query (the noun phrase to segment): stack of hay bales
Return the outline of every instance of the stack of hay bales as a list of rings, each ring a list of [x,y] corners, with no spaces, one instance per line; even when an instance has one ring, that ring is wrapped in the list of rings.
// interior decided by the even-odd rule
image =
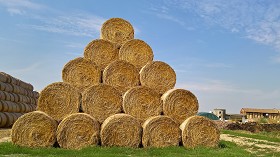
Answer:
[[[7,127],[11,127],[16,120],[22,115],[25,113],[30,112],[36,110],[36,106],[38,97],[39,97],[39,93],[35,91],[33,91],[33,86],[30,84],[22,81],[7,74],[3,72],[0,72],[0,128]]]
[[[190,91],[183,89],[174,89],[176,82],[176,73],[168,64],[161,61],[153,61],[153,52],[150,46],[145,42],[138,39],[134,39],[134,29],[130,23],[120,18],[111,18],[102,25],[101,32],[101,39],[96,39],[90,42],[84,49],[84,57],[79,57],[68,62],[64,67],[62,71],[62,76],[63,82],[57,82],[49,85],[42,90],[38,102],[38,110],[43,113],[29,113],[32,114],[42,114],[39,116],[46,117],[45,113],[58,123],[57,132],[57,141],[60,147],[68,149],[78,149],[92,145],[132,147],[158,147],[179,146],[180,142],[187,148],[193,148],[199,146],[206,146],[213,147],[217,146],[219,139],[219,131],[213,121],[199,116],[194,116],[197,114],[199,105],[196,96]],[[23,145],[23,143],[18,143],[20,138],[19,133],[23,130],[18,125],[24,121],[25,115],[16,122],[13,131],[12,141],[16,144]],[[33,131],[37,129],[38,121],[30,122],[34,125],[30,125],[29,131]],[[45,147],[46,143],[37,143],[36,147]],[[55,135],[45,132],[52,141]],[[50,120],[48,125],[54,130],[55,126]],[[32,140],[24,145],[33,147]],[[25,137],[28,138],[37,138],[37,134],[33,137]],[[38,134],[45,134],[39,130]]]

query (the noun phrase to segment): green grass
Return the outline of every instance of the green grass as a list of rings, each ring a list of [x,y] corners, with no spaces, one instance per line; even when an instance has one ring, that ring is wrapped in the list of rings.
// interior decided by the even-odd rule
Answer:
[[[254,133],[244,133],[244,131],[240,132],[242,131],[225,130],[222,130],[221,133],[226,134],[238,136],[252,138],[262,140],[266,140],[272,142],[280,142],[280,138],[278,138],[280,133],[278,132],[272,132],[268,133],[270,132]]]
[[[67,150],[59,148],[29,148],[16,146],[8,142],[0,144],[0,156],[34,156],[55,157],[59,156],[72,157],[89,157],[87,156],[94,157],[96,156],[101,157],[121,157],[125,156],[130,157],[145,157],[149,156],[154,157],[159,157],[163,156],[168,157],[182,157],[186,156],[199,157],[207,157],[207,156],[211,157],[215,156],[216,157],[236,157],[234,156],[243,157],[252,157],[256,155],[249,153],[242,148],[231,142],[221,141],[218,148],[204,148],[186,149],[182,146],[178,147],[158,148],[152,148],[148,149],[142,148],[135,149],[131,148],[111,147],[113,148],[99,147],[91,147],[80,150]]]

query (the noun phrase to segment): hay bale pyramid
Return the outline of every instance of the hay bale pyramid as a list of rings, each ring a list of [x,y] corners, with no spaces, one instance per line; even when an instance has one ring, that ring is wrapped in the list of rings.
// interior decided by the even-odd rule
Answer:
[[[218,145],[220,133],[216,125],[212,121],[196,115],[198,111],[199,106],[197,98],[191,91],[183,89],[174,89],[176,82],[176,73],[167,63],[160,61],[153,61],[154,56],[152,49],[147,43],[142,40],[134,38],[134,30],[132,25],[126,20],[119,18],[111,18],[102,25],[100,39],[95,39],[88,44],[85,48],[83,57],[76,58],[68,62],[64,67],[62,71],[62,78],[63,82],[56,82],[49,85],[42,90],[38,102],[38,111],[26,114],[19,119],[12,129],[12,139],[13,143],[21,146],[38,147],[48,147],[53,145],[53,129],[56,129],[56,139],[59,146],[66,149],[80,149],[86,147],[99,145],[107,147],[113,146],[138,148],[139,147],[163,147],[184,145],[187,148],[193,148],[198,146],[215,147]],[[47,120],[40,122],[37,120],[29,120],[34,114]],[[43,143],[39,137],[48,137],[47,143]],[[45,126],[51,127],[49,129],[43,130],[38,126]],[[30,136],[19,135],[22,130]],[[21,124],[29,122],[27,126],[21,127]],[[35,132],[38,134],[31,134]]]
[[[32,85],[14,77],[6,73],[2,72],[0,72],[0,128],[10,128],[19,117],[26,113],[31,112],[36,110],[37,100],[39,96],[39,92],[33,91],[33,87]]]

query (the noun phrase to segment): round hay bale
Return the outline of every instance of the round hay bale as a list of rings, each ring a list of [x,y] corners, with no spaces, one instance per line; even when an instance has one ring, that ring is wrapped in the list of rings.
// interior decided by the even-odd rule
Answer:
[[[181,131],[182,129],[182,141],[185,148],[194,148],[199,146],[210,147],[214,147],[218,146],[220,136],[220,132],[216,124],[211,120],[205,117],[201,116],[193,116],[186,119],[180,126]]]
[[[6,101],[2,100],[0,100],[1,101],[0,106],[2,103],[2,108],[1,112],[8,112],[9,108],[9,107]]]
[[[121,91],[122,95],[123,94],[128,90],[131,88],[139,85],[139,74],[135,66],[127,62],[122,60],[118,60],[118,61],[113,62],[106,67],[103,73],[103,81],[104,83],[112,86]]]
[[[141,40],[137,39],[133,39],[125,43],[124,44],[120,49],[119,54],[119,59],[124,60],[132,64],[140,71],[142,67],[146,65],[148,62],[152,62],[154,57],[153,52],[150,46],[145,42]]]
[[[2,100],[0,100],[0,111],[1,113],[4,108],[4,105],[2,104]]]
[[[0,91],[0,100],[5,100],[5,96],[6,98],[4,91]]]
[[[0,82],[8,82],[7,76],[2,72],[0,72]]]
[[[33,91],[34,87],[29,83],[27,83],[23,81],[19,80],[19,82],[20,83],[16,84],[23,88],[29,90]]]
[[[132,25],[127,21],[121,18],[112,18],[103,23],[101,30],[101,39],[104,39],[109,41],[113,43],[116,43],[119,47],[124,43],[134,38],[134,30]]]
[[[144,121],[150,117],[158,115],[160,115],[162,111],[162,107],[161,98],[160,94],[149,88],[145,87],[134,87],[126,92],[123,97],[123,108],[124,112],[131,115],[136,118],[141,122],[139,123],[144,123]]]
[[[57,141],[60,146],[60,147],[68,149],[80,149],[85,147],[94,145],[98,145],[99,141],[100,124],[94,118],[89,115],[85,113],[77,113],[68,116],[62,120],[57,129]]]
[[[17,95],[19,94],[12,93],[12,94],[14,98],[15,102],[19,102],[20,100],[19,96]]]
[[[93,85],[97,85],[100,83],[101,79],[101,70],[93,63],[89,60],[80,57],[78,58],[77,58],[68,62],[64,67],[62,71],[62,78],[64,82],[67,82],[78,88],[80,92],[82,92],[87,88]]]
[[[101,85],[93,86],[91,87],[86,90],[85,91],[82,96],[82,109],[84,112],[89,114],[96,119],[101,123],[107,118],[112,115],[119,113],[122,111],[122,100],[123,100],[120,92],[110,85],[100,84]]]
[[[11,133],[12,143],[20,146],[29,147],[52,147],[56,140],[56,136],[57,122],[52,118],[45,113],[40,111],[35,111],[23,115],[15,122],[12,128]]]
[[[5,127],[7,122],[7,118],[5,114],[2,112],[0,112],[0,128],[3,127]]]
[[[167,64],[163,62],[159,61],[154,61],[152,62],[147,64],[141,69],[140,74],[140,81],[142,86],[145,86],[155,90],[159,93],[162,94],[168,90],[174,88],[174,87],[176,83],[176,74],[174,70]]]
[[[112,146],[127,147],[131,147],[138,148],[141,142],[142,127],[137,119],[127,114],[117,114],[109,117],[105,120],[101,127],[101,133],[100,131],[101,141],[101,145],[104,146]]]
[[[94,63],[102,70],[103,70],[112,62],[118,59],[118,51],[119,51],[115,44],[112,43],[108,41],[101,39],[97,39],[92,41],[85,47],[84,52],[84,58],[87,59],[91,60]]]
[[[5,127],[11,127],[12,126],[14,122],[14,118],[12,114],[8,112],[4,112],[5,116],[6,114],[7,121]]]
[[[5,91],[6,85],[5,83],[1,82],[0,83],[0,89],[1,91]],[[0,76],[1,78],[1,74]]]
[[[196,115],[198,111],[199,106],[198,101],[195,95],[191,92],[187,90],[183,89],[172,89],[163,94],[161,98],[163,103],[163,114],[169,116],[176,121],[181,124],[183,121],[189,117]]]
[[[2,100],[11,101],[11,98],[9,93],[8,92],[4,92],[3,90],[3,92],[5,96],[4,100],[3,98]]]
[[[174,120],[167,116],[155,116],[148,119],[147,119],[143,125],[143,132],[142,141],[143,147],[161,147],[178,146],[181,139],[181,131],[179,127],[179,124],[174,121]]]
[[[61,120],[66,116],[69,114],[78,113],[79,111],[80,103],[81,99],[81,95],[77,90],[77,89],[68,83],[62,82],[57,82],[49,85],[43,89],[38,100],[38,104],[37,109],[46,113],[56,120]]]

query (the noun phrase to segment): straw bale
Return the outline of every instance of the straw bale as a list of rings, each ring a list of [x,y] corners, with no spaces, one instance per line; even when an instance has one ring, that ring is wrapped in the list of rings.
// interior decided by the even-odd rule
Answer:
[[[162,107],[161,98],[160,94],[149,88],[145,87],[134,87],[126,92],[123,97],[123,108],[124,112],[133,116],[138,119],[141,123],[145,123],[143,122],[150,117],[158,115],[160,115],[162,111]]]
[[[69,84],[70,83],[61,82],[57,82],[49,85],[42,90],[40,96],[38,100],[38,104],[37,109],[46,113],[52,117],[56,120],[61,120],[66,116],[69,114],[75,113],[79,112],[80,103],[81,99],[81,95],[76,88]]]
[[[1,82],[4,82],[14,84],[22,87],[23,88],[27,89],[28,90],[33,90],[33,86],[29,83],[27,83],[10,75],[6,73],[2,72],[0,72],[0,76]]]
[[[7,118],[5,114],[2,112],[0,112],[0,128],[3,127],[5,127],[7,122]],[[0,76],[1,76],[1,75],[0,74]]]
[[[174,120],[167,116],[160,116],[162,115],[158,116],[151,117],[144,122],[143,127],[143,132],[142,141],[143,147],[161,147],[178,146],[181,139],[181,131],[179,127],[179,123],[176,123]]]
[[[3,112],[7,112],[9,109],[9,107],[7,103],[5,102],[7,101],[1,100],[0,101],[0,106],[3,106],[1,107],[2,109],[0,111]]]
[[[78,88],[80,92],[82,92],[87,88],[93,85],[97,85],[100,83],[101,79],[101,70],[93,63],[89,60],[85,59],[81,57],[79,57],[75,59],[68,62],[64,67],[62,71],[62,78],[64,82],[67,82]]]
[[[187,90],[183,89],[172,89],[163,94],[161,98],[163,102],[163,114],[169,116],[176,121],[181,124],[184,120],[191,116],[193,116],[197,114],[199,106],[198,101],[195,95],[191,92]]]
[[[120,113],[122,110],[122,100],[123,100],[120,92],[110,85],[100,84],[101,85],[93,86],[91,87],[86,90],[85,91],[82,96],[82,109],[84,112],[89,114],[96,119],[101,123],[108,117],[117,113]]]
[[[100,134],[101,138],[101,145],[103,146],[107,146],[132,147],[136,148],[140,146],[141,140],[142,128],[138,120],[130,115],[126,114],[116,114],[107,118],[102,125]]]
[[[132,25],[127,21],[121,18],[112,18],[103,23],[101,30],[101,39],[104,39],[112,42],[117,44],[119,47],[124,43],[134,38],[134,30]]]
[[[0,83],[0,89],[1,91],[5,91],[6,85],[5,83],[1,82]],[[1,75],[0,74],[0,76],[1,76]]]
[[[8,82],[7,76],[2,72],[0,72],[0,82]]]
[[[152,62],[154,57],[153,52],[150,46],[145,42],[141,40],[137,39],[132,39],[127,42],[120,48],[119,55],[119,59],[124,60],[132,64],[140,71],[142,67],[146,65],[148,62]]]
[[[84,58],[91,60],[94,63],[102,70],[103,70],[112,62],[118,59],[118,53],[119,51],[116,45],[108,41],[101,39],[97,39],[92,41],[85,47],[84,52]]]
[[[11,113],[7,112],[2,112],[6,115],[7,121],[5,127],[9,127],[12,126],[15,121],[13,115]]]
[[[31,147],[52,147],[56,140],[56,136],[57,122],[52,118],[45,113],[40,111],[35,111],[23,115],[15,122],[12,128],[11,133],[12,143],[20,146]]]
[[[182,129],[182,141],[185,148],[194,148],[199,146],[210,147],[214,147],[218,146],[220,136],[220,132],[216,124],[211,120],[205,117],[201,116],[193,116],[186,119],[180,126],[181,131]]]
[[[5,100],[5,95],[4,91],[0,91],[0,100]]]
[[[154,61],[152,62],[147,64],[141,69],[140,74],[140,81],[142,86],[145,86],[151,88],[155,90],[159,93],[162,94],[168,90],[174,88],[176,81],[176,74],[174,70],[167,64],[163,62],[159,61]]]
[[[103,73],[103,82],[106,84],[111,85],[121,91],[122,95],[123,94],[128,90],[131,88],[139,85],[139,74],[135,66],[127,62],[122,60],[118,60],[118,61],[113,62],[106,67]]]
[[[57,129],[57,141],[60,146],[60,147],[68,149],[80,149],[85,147],[94,145],[98,145],[99,141],[100,123],[99,125],[98,121],[89,115],[85,113],[76,113],[68,116],[62,120]]]

